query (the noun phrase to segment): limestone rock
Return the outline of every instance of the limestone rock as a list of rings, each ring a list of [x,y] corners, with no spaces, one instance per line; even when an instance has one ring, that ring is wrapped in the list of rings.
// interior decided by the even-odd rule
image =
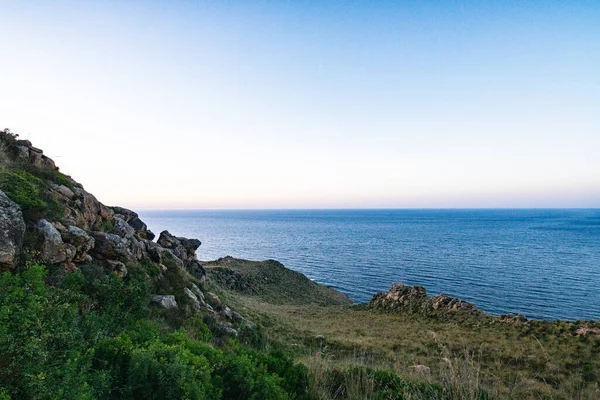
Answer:
[[[93,257],[102,260],[118,260],[126,263],[135,261],[137,259],[132,252],[130,248],[130,242],[126,239],[112,233],[96,232],[90,232],[95,241],[95,247],[89,252]]]
[[[581,327],[576,330],[576,334],[580,336],[584,336],[591,335],[600,336],[600,328]]]
[[[144,246],[148,256],[150,260],[158,264],[164,264],[168,260],[175,264],[178,268],[184,268],[184,262],[180,258],[173,254],[171,250],[165,248],[154,242],[147,240],[141,240]]]
[[[227,335],[234,337],[236,337],[238,336],[238,332],[237,330],[233,328],[228,326],[224,326],[223,328]]]
[[[1,190],[0,192],[0,271],[8,269],[12,269],[17,265],[22,246],[26,226],[19,206],[8,198]]]
[[[184,288],[184,293],[192,300],[198,302],[198,298],[190,289],[186,288]]]
[[[37,244],[37,248],[40,252],[40,258],[44,263],[55,264],[65,262],[70,262],[75,257],[76,251],[74,246],[63,242],[61,235],[54,225],[43,219],[38,222],[37,229],[40,236],[39,242]]]
[[[196,239],[191,239],[180,237],[176,237],[172,235],[167,231],[162,231],[157,242],[162,247],[172,250],[174,254],[184,261],[193,260],[196,256],[196,251],[202,243]]]
[[[93,248],[95,244],[95,240],[82,229],[72,225],[69,226],[60,230],[63,241],[66,243],[73,245],[76,251],[73,261],[78,262],[82,262],[86,260],[88,251]]]
[[[118,216],[113,216],[114,226],[111,232],[120,236],[127,238],[133,237],[135,233],[135,229],[131,226],[123,219]]]
[[[201,244],[200,240],[173,236],[167,231],[162,231],[156,244],[156,245],[162,248],[167,249],[178,259],[182,261],[184,267],[204,285],[206,278],[206,272],[204,268],[198,260],[196,256],[196,251]],[[155,249],[152,250],[156,253]],[[155,256],[154,258],[159,258]]]
[[[67,199],[72,199],[75,195],[73,191],[66,186],[64,185],[59,185],[61,186],[57,186],[56,191],[58,193]]]
[[[139,241],[134,237],[130,238],[128,238],[129,243],[131,252],[134,257],[138,260],[142,260],[142,259],[147,257],[146,250],[146,248],[143,242]]]
[[[66,212],[65,219],[70,224],[86,230],[102,230],[103,225],[108,221],[112,220],[114,213],[112,210],[101,203],[91,194],[87,192],[79,185],[75,181],[73,190],[74,196],[66,202]]]
[[[152,232],[147,229],[147,225],[139,218],[138,214],[131,210],[125,208],[119,207],[113,207],[114,212],[118,215],[130,225],[134,230],[134,232],[138,234],[140,238],[149,240],[153,240],[155,236]]]
[[[198,288],[198,286],[193,283],[191,283],[191,288],[192,292],[196,295],[199,300],[204,301],[205,299],[203,292]]]
[[[163,248],[156,243],[149,240],[143,240],[144,245],[149,258],[152,261],[159,264],[162,264],[163,260],[162,259],[162,254]]]
[[[477,308],[472,304],[462,300],[450,297],[441,293],[440,295],[435,296],[431,299],[432,303],[433,310],[449,310],[456,311],[460,310],[464,311],[471,312],[477,311]]]
[[[206,303],[204,293],[199,289],[197,285],[191,283],[191,290],[186,288],[184,290],[186,294],[193,301],[195,300],[194,308],[195,306],[197,311],[200,309],[204,309],[210,313],[214,313],[214,310],[212,306]]]
[[[428,296],[425,288],[418,285],[410,286],[403,283],[394,283],[391,289],[387,293],[383,292],[376,294],[369,303],[370,308],[380,308],[389,310],[406,311],[428,314],[434,313],[441,314],[454,313],[458,312],[466,314],[479,315],[483,314],[476,306],[468,302],[442,294],[435,296]]]
[[[231,320],[232,318],[233,320],[232,311],[229,307],[225,306],[221,311],[220,314],[224,317]]]
[[[177,308],[178,306],[174,295],[155,295],[151,297],[151,303],[159,306],[164,309]]]

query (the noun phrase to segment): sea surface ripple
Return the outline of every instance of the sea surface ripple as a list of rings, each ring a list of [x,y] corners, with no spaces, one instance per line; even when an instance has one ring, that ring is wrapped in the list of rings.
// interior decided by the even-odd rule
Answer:
[[[484,311],[495,314],[514,312],[540,319],[600,319],[600,209],[585,209],[521,210],[255,210],[233,211],[148,211],[140,213],[142,218],[155,233],[168,229],[174,235],[199,238],[203,243],[198,253],[200,260],[210,260],[228,255],[255,260],[274,259],[320,283],[333,287],[347,294],[356,302],[366,302],[378,291],[388,290],[393,282],[399,281],[425,286],[430,294],[444,293],[472,302]]]

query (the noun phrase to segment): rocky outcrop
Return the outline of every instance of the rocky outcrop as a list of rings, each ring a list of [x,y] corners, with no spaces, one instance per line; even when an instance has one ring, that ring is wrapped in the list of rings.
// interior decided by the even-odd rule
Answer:
[[[600,337],[600,328],[582,327],[581,327],[576,330],[576,334],[580,336],[585,336],[589,335],[598,336]]]
[[[102,231],[104,225],[109,223],[113,220],[114,213],[111,209],[100,202],[91,194],[85,191],[80,185],[76,184],[73,189],[74,195],[65,202],[66,209],[65,220],[69,225],[74,225],[86,230]],[[54,191],[55,196],[63,196],[57,187]]]
[[[133,253],[131,247],[131,241],[126,238],[113,233],[95,232],[90,232],[91,235],[95,241],[95,245],[93,249],[90,250],[90,255],[94,258],[101,260],[115,260],[127,263],[133,262],[137,260],[137,258]]]
[[[195,259],[196,255],[196,250],[200,247],[201,243],[198,239],[190,239],[182,237],[176,237],[172,235],[167,231],[162,231],[157,242],[157,243],[164,248],[171,249],[176,256],[185,261],[188,260]]]
[[[75,255],[72,260],[75,262],[82,262],[86,260],[87,254],[95,245],[95,240],[86,232],[82,229],[75,226],[71,226],[65,227],[61,224],[55,224],[61,235],[63,241],[75,247]]]
[[[138,214],[133,211],[120,207],[114,207],[112,208],[116,215],[128,223],[128,225],[132,227],[135,233],[142,239],[153,240],[155,237],[154,233],[147,229],[147,225],[139,218]]]
[[[64,242],[60,233],[56,227],[46,220],[43,219],[38,222],[37,229],[39,240],[38,238],[37,248],[41,261],[48,264],[55,264],[67,262],[71,262],[76,254],[76,248],[72,245]]]
[[[133,238],[136,233],[134,228],[130,226],[127,222],[118,215],[113,216],[114,227],[110,232],[126,238]]]
[[[11,269],[18,265],[25,234],[30,234],[32,248],[36,251],[35,257],[44,264],[64,267],[57,276],[80,269],[87,271],[91,268],[110,273],[125,279],[131,271],[146,273],[147,279],[154,283],[158,293],[170,293],[150,296],[149,303],[163,309],[179,308],[182,314],[205,312],[227,327],[232,334],[238,334],[231,323],[247,321],[225,305],[214,294],[207,302],[202,289],[206,276],[205,270],[195,254],[201,244],[199,240],[171,235],[168,231],[162,232],[157,242],[152,241],[155,236],[135,212],[125,208],[106,206],[73,179],[60,173],[54,162],[29,142],[9,139],[10,153],[6,153],[5,162],[13,162],[9,167],[34,176],[36,180],[41,180],[39,197],[53,206],[52,213],[41,213],[46,217],[40,220],[33,216],[25,221],[20,208],[0,191],[0,270]],[[180,282],[185,282],[185,287],[181,289]]]
[[[151,304],[153,304],[165,309],[177,308],[178,306],[174,295],[155,295],[151,297]]]
[[[42,150],[37,148],[33,147],[30,141],[26,140],[18,140],[16,143],[16,148],[18,156],[24,161],[28,162],[33,166],[40,169],[47,169],[56,170],[57,168],[53,160],[44,155]]]
[[[500,322],[509,323],[526,323],[528,320],[525,315],[521,314],[519,314],[515,315],[515,314],[510,313],[508,314],[504,314],[499,316],[499,320]]]
[[[162,231],[156,243],[163,248],[170,250],[175,257],[183,262],[184,267],[196,278],[201,282],[204,283],[206,279],[206,271],[197,258],[196,253],[197,250],[202,243],[196,239],[190,239],[182,237],[176,237],[172,235],[167,231]]]
[[[17,265],[21,251],[25,231],[26,227],[20,207],[12,201],[0,190],[0,271],[12,269]]]
[[[370,308],[400,311],[407,311],[426,314],[436,314],[459,313],[473,315],[482,315],[483,313],[474,305],[465,301],[442,294],[435,296],[428,296],[425,288],[418,285],[411,286],[401,283],[394,283],[389,292],[381,292],[373,296],[372,300],[368,304]]]

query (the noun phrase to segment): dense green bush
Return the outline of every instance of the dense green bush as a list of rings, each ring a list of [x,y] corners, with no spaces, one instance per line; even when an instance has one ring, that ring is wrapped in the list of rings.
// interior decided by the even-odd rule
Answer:
[[[25,221],[34,221],[43,218],[60,219],[64,216],[65,210],[64,206],[55,199],[48,195],[48,188],[46,182],[39,178],[23,170],[17,170],[13,172],[5,171],[0,178],[0,188],[4,193],[21,207]]]
[[[3,178],[1,184],[1,188],[7,195],[12,200],[21,206],[25,219],[31,219],[40,216],[48,209],[48,204],[41,199],[41,192],[45,186],[44,182],[40,179],[24,171],[18,171],[16,172],[8,172]]]
[[[72,190],[74,189],[74,185],[72,181],[65,175],[56,169],[44,168],[36,168],[29,164],[21,166],[26,170],[33,175],[38,177],[43,180],[52,182],[58,185],[63,185],[67,187]]]
[[[30,264],[20,272],[0,274],[0,394],[0,398],[29,399],[69,398],[76,399],[218,399],[305,399],[306,377],[305,368],[295,364],[283,353],[268,354],[230,340],[221,350],[208,342],[212,336],[206,324],[199,318],[188,319],[184,328],[171,333],[160,319],[153,319],[148,308],[149,282],[142,266],[130,266],[128,277],[122,280],[94,265],[83,266],[79,272],[67,275],[58,285],[50,286],[45,283],[45,267]]]

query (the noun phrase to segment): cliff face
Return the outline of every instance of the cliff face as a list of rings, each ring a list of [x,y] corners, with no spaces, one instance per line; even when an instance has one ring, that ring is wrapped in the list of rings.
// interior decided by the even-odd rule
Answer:
[[[207,273],[195,254],[201,244],[199,240],[173,236],[167,231],[161,232],[157,241],[153,241],[155,236],[135,212],[121,207],[108,207],[70,177],[62,174],[54,162],[28,141],[20,140],[8,131],[0,131],[0,271],[14,269],[28,261],[46,265],[61,275],[92,265],[123,278],[127,276],[130,265],[148,265],[148,279],[152,281],[155,294],[148,300],[160,308],[184,308],[183,312],[190,314],[202,312],[212,314],[231,329],[233,320],[231,310],[221,304],[218,298],[212,302],[215,307],[206,302],[204,288]]]

